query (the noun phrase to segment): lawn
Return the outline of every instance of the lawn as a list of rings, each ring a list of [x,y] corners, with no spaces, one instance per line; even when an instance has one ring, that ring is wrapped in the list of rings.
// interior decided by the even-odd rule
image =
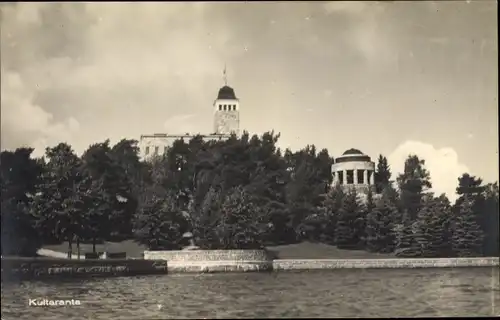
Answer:
[[[360,250],[347,250],[339,249],[335,246],[320,243],[302,242],[302,243],[278,246],[268,247],[269,250],[275,252],[279,259],[370,259],[391,258],[395,257],[391,254],[382,254],[372,253]]]
[[[366,259],[389,258],[394,256],[390,254],[381,254],[371,253],[360,250],[341,250],[334,246],[319,243],[303,242],[304,243],[268,247],[269,250],[277,254],[279,259]],[[105,251],[110,252],[126,252],[128,257],[139,258],[146,248],[130,240],[126,240],[118,243],[108,242],[96,245],[96,251],[101,252]],[[68,244],[65,242],[58,245],[47,245],[42,248],[60,252],[67,252]],[[92,251],[92,244],[81,244],[80,247],[81,255]],[[73,248],[73,254],[76,254],[76,246],[74,243]]]
[[[144,246],[138,244],[131,240],[127,240],[120,242],[105,242],[102,244],[96,244],[96,252],[126,252],[128,257],[136,258],[140,258],[142,254],[147,248]],[[42,249],[46,249],[66,253],[68,250],[68,242],[64,242],[56,245],[44,245]],[[83,256],[86,253],[90,253],[93,251],[92,244],[80,244],[80,252]],[[74,254],[76,254],[76,245],[74,242],[72,249]]]

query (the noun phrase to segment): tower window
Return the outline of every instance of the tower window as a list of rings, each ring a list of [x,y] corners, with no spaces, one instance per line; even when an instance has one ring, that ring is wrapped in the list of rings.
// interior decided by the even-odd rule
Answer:
[[[145,154],[148,155],[150,151],[150,147],[148,145],[145,149]]]
[[[222,104],[220,104],[219,107],[219,111],[223,110],[222,109]]]
[[[227,105],[224,105],[223,108],[224,111],[227,111]]]

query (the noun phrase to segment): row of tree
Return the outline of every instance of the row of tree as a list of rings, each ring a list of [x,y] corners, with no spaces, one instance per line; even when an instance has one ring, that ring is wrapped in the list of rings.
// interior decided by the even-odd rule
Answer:
[[[332,185],[331,167],[333,159],[326,150],[317,151],[313,145],[296,152],[277,148],[278,135],[270,131],[260,137],[246,133],[239,138],[234,136],[225,141],[205,141],[200,137],[176,141],[165,155],[146,162],[139,160],[137,141],[124,139],[112,147],[108,141],[91,145],[79,158],[65,142],[47,149],[44,157],[32,158],[32,149],[24,148],[1,152],[1,176],[2,254],[33,255],[42,244],[68,241],[70,252],[81,243],[94,243],[133,239],[153,249],[178,249],[183,246],[182,235],[191,230],[199,247],[210,249],[252,248],[310,240],[336,245],[340,248],[361,249],[376,252],[393,252],[399,256],[447,256],[498,255],[498,184],[485,184],[479,179],[466,173],[458,179],[458,199],[453,206],[443,194],[437,197],[428,191],[432,186],[425,162],[414,155],[409,155],[404,170],[393,183],[387,159],[381,155],[378,160],[375,192],[361,193]]]

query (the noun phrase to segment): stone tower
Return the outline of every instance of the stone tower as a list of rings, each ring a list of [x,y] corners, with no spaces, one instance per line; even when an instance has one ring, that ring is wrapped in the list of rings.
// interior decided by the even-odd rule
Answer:
[[[225,85],[219,90],[217,98],[214,103],[214,133],[216,134],[225,135],[233,133],[239,136],[239,116],[240,110],[239,101],[236,96],[233,88],[229,87],[227,84],[226,73],[226,69],[224,69],[224,77]]]

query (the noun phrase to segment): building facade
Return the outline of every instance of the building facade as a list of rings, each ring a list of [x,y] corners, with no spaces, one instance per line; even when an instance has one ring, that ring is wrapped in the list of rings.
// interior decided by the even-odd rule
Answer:
[[[354,149],[349,149],[343,153],[340,157],[336,158],[332,166],[333,182],[340,185],[346,189],[355,188],[358,192],[365,193],[370,189],[375,193],[375,163],[371,161],[370,157],[364,154],[360,150]]]
[[[176,140],[182,139],[188,141],[198,135],[205,141],[214,140],[225,140],[229,138],[232,133],[239,135],[240,107],[239,100],[236,96],[233,88],[225,85],[219,91],[216,99],[213,104],[213,132],[204,134],[202,133],[197,134],[193,133],[176,134],[162,133],[147,134],[141,135],[139,142],[140,155],[142,159],[150,159],[151,157],[164,155]]]

